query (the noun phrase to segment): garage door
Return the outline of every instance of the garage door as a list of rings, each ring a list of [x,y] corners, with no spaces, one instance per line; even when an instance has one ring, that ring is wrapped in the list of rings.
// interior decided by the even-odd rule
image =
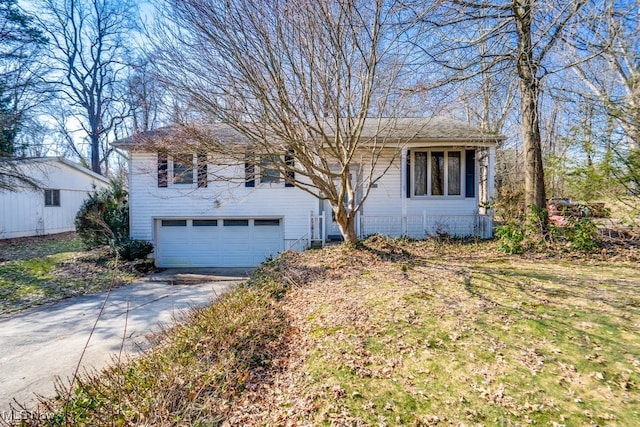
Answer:
[[[283,220],[275,218],[245,219],[241,218],[221,219],[161,219],[156,222],[157,237],[156,242],[156,264],[161,267],[251,267],[256,266],[269,256],[276,254],[284,249]]]

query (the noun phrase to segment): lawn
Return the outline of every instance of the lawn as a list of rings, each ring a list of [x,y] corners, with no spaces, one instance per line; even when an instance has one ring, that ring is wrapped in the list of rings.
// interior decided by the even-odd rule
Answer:
[[[0,240],[0,314],[8,313],[77,295],[96,292],[107,289],[111,286],[120,286],[131,282],[137,275],[115,268],[104,248],[88,251],[84,249],[80,240],[73,232],[57,235],[5,240]]]
[[[299,254],[287,253],[259,269],[249,283],[222,297],[219,303],[193,313],[190,322],[167,332],[146,356],[112,368],[100,375],[88,376],[64,408],[63,399],[48,401],[45,406],[59,413],[52,424],[91,425],[115,424],[210,425],[470,425],[621,426],[640,425],[640,250],[606,250],[590,256],[506,256],[496,251],[494,243],[414,242],[374,237],[355,250],[339,246]]]

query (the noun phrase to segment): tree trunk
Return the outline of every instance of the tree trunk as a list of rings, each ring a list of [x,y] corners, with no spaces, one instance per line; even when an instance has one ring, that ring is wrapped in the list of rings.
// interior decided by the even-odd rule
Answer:
[[[344,209],[339,209],[336,215],[336,221],[338,225],[342,235],[344,238],[346,243],[357,244],[359,240],[355,228],[355,223],[356,213],[352,212],[348,212]]]
[[[522,108],[522,128],[525,159],[525,203],[526,207],[534,206],[539,209],[545,208],[545,189],[544,174],[542,156],[541,137],[539,127],[539,118],[537,104],[537,90],[534,83],[521,80],[520,84],[521,88]]]
[[[513,0],[513,6],[516,22],[518,38],[518,47],[517,68],[521,97],[522,130],[525,159],[525,204],[527,208],[533,206],[539,209],[545,209],[545,188],[542,155],[542,144],[540,130],[540,119],[538,106],[539,94],[539,87],[538,66],[534,57],[531,22],[532,18],[532,0]]]
[[[91,146],[91,170],[96,173],[101,174],[100,159],[100,143],[98,135],[92,134],[90,138]]]

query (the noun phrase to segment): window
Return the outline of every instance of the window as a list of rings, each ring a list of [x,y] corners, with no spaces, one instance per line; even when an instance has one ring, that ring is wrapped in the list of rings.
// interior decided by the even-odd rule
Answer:
[[[280,220],[278,219],[255,219],[254,222],[254,226],[279,226],[280,224]]]
[[[249,220],[247,219],[225,219],[223,222],[224,226],[248,226],[249,224]]]
[[[448,182],[447,191],[447,195],[461,195],[461,152],[448,152],[447,169]]]
[[[263,156],[260,160],[260,183],[280,183],[280,173],[275,165],[281,160],[276,156]]]
[[[172,184],[194,184],[194,166],[193,155],[189,154],[185,155],[178,155],[173,157],[172,166]]]
[[[443,151],[416,151],[414,154],[413,166],[413,196],[460,196],[462,193],[462,155],[461,151]]]
[[[188,221],[184,220],[162,220],[162,222],[161,223],[163,227],[186,227]]]
[[[444,152],[431,152],[431,195],[435,196],[439,196],[444,195],[444,178],[445,174],[444,165],[444,160],[445,156]]]
[[[245,187],[256,187],[257,184],[269,184],[274,187],[280,187],[272,184],[284,184],[284,187],[295,187],[295,160],[293,156],[293,150],[288,150],[286,154],[281,155],[277,154],[262,155],[249,151],[245,154],[244,172],[245,176]]]
[[[206,227],[217,226],[217,220],[193,220],[193,227]]]
[[[173,185],[192,186],[197,183],[198,188],[208,186],[208,175],[207,171],[208,157],[206,153],[199,153],[195,156],[192,154],[182,154],[171,157],[165,152],[158,152],[157,168],[158,176],[157,184],[159,188],[166,188]],[[195,161],[197,158],[197,165]]]
[[[56,189],[45,189],[44,192],[45,202],[45,206],[50,207],[59,207],[60,205],[60,190]]]

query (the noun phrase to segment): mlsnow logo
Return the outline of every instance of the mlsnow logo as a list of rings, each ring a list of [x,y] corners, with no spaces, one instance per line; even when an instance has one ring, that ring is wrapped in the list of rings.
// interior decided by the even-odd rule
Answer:
[[[48,413],[36,411],[26,410],[13,410],[7,411],[3,410],[1,414],[2,420],[10,423],[18,421],[37,420],[48,420],[53,419],[54,415],[53,413]]]

